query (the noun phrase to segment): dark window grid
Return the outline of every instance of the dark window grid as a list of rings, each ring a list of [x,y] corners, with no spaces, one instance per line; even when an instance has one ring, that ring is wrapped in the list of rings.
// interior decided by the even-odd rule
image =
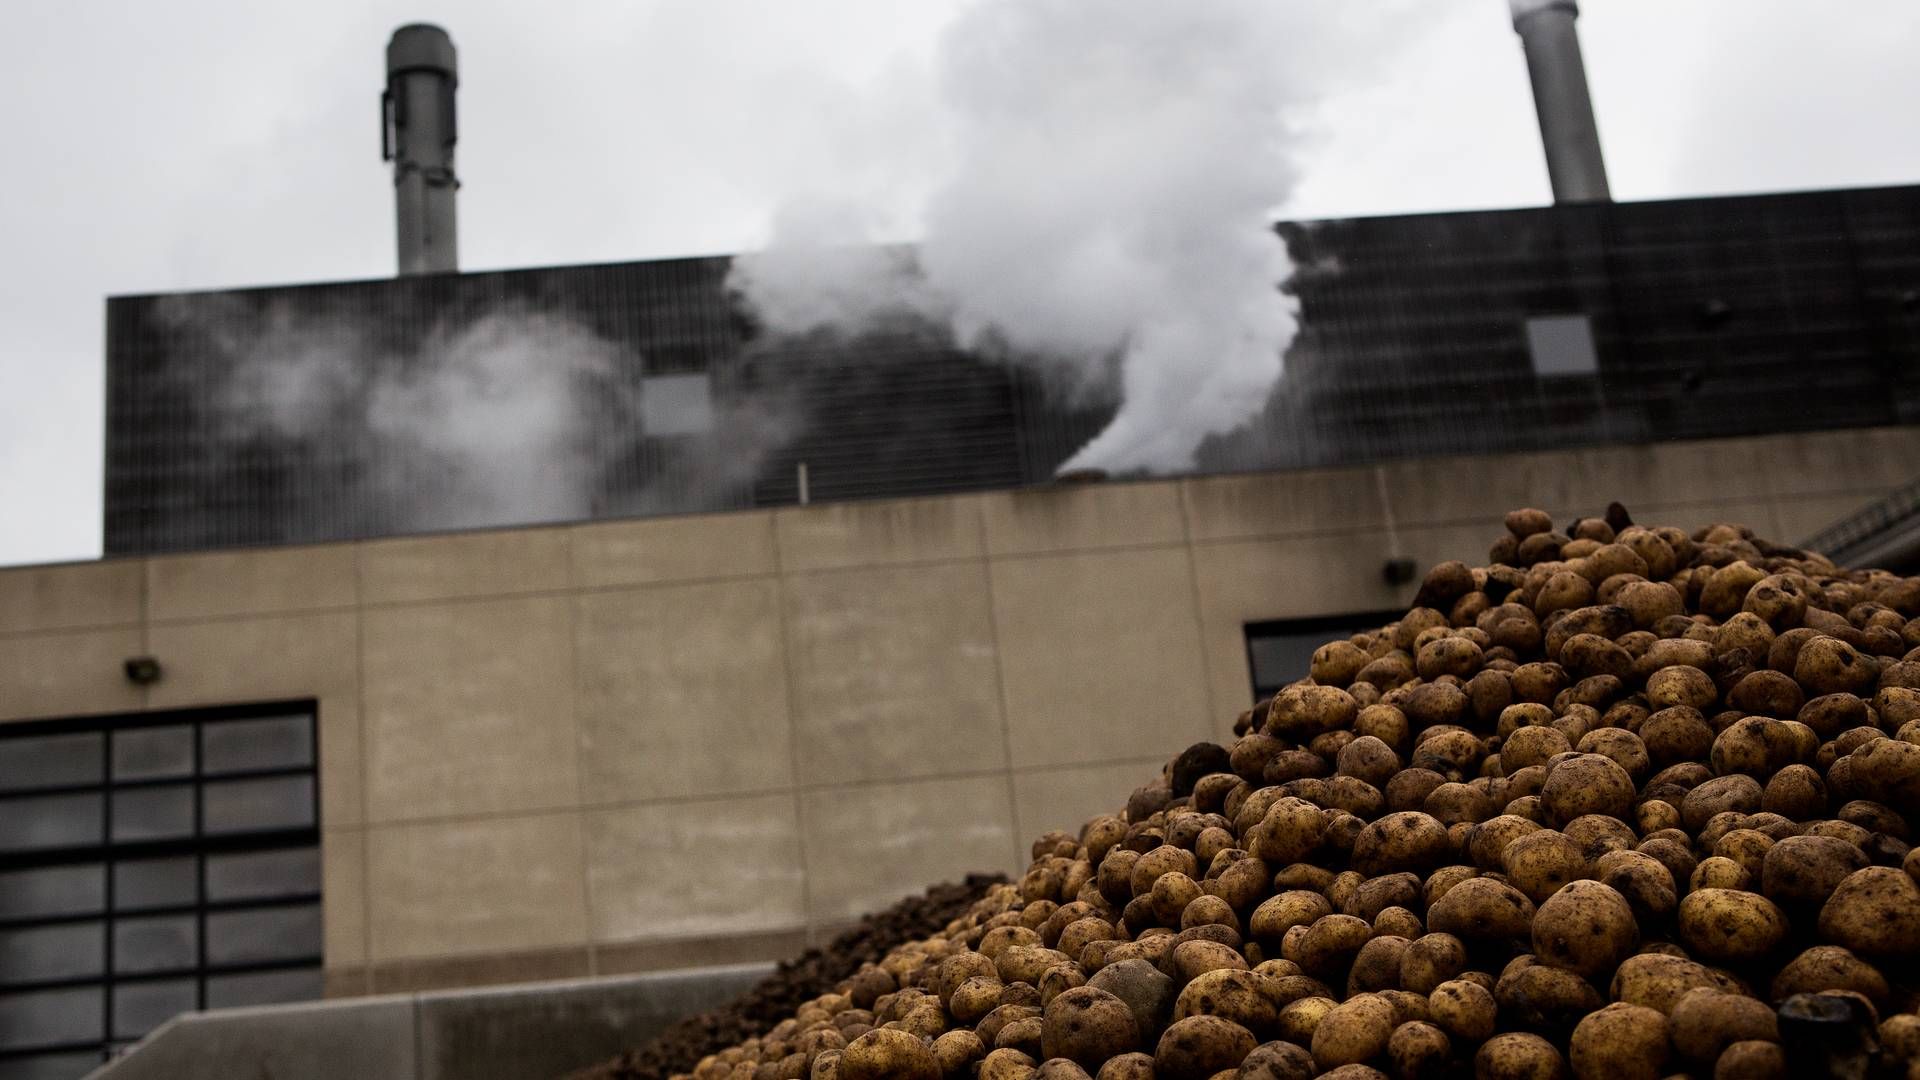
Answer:
[[[202,910],[209,914],[306,905],[321,902],[322,894],[316,891],[225,901],[202,900],[196,904],[178,904],[135,907],[117,907],[111,911],[95,910],[73,914],[51,915],[0,920],[0,931],[31,929],[50,926],[98,921],[110,916],[131,916],[145,918],[189,914]],[[201,875],[205,876],[203,860]]]
[[[206,1008],[208,977],[318,967],[325,959],[319,954],[240,964],[210,965],[207,959],[206,854],[319,845],[318,724],[316,701],[301,701],[136,714],[108,718],[83,717],[23,722],[8,726],[5,739],[101,730],[109,736],[100,740],[100,784],[78,786],[64,793],[97,793],[102,801],[99,843],[0,854],[0,871],[84,862],[100,862],[105,866],[104,911],[92,914],[103,922],[103,974],[94,977],[7,986],[8,993],[98,985],[102,1002],[100,1040],[41,1044],[0,1051],[0,1061],[57,1053],[99,1051],[103,1059],[120,1041],[112,1031],[115,985],[193,977],[197,1009]],[[120,859],[157,857],[196,854],[196,966],[189,968],[133,974],[117,972],[113,929],[118,920],[112,863]],[[158,783],[193,786],[194,830],[188,837],[151,841],[112,841],[113,790],[157,786],[148,780],[115,782],[112,778],[112,731],[191,723],[193,775],[169,778]],[[316,776],[311,792],[310,827],[239,832],[213,837],[202,836],[205,780],[251,779],[255,773]],[[238,770],[207,776],[202,769],[202,726],[229,720],[267,719],[304,714],[309,726],[309,765],[284,769]],[[275,900],[216,905],[221,909],[253,909],[290,906],[301,900]],[[12,794],[37,797],[61,792],[45,789]],[[143,909],[136,914],[147,918],[159,912]]]
[[[196,762],[195,772],[167,776],[108,781],[103,783],[86,783],[0,792],[0,809],[8,802],[52,796],[150,788],[187,786],[204,787],[204,781],[217,781],[263,779],[312,775],[316,771],[312,765],[257,768],[219,772],[201,772]],[[199,748],[196,739],[195,758],[199,758]]]
[[[188,964],[163,969],[157,968],[131,973],[117,973],[110,976],[111,984],[115,986],[194,978],[199,981],[202,999],[208,978],[310,968],[321,965],[324,957],[319,952],[259,961],[220,964],[210,963]],[[101,983],[101,975],[14,983],[0,985],[0,994],[7,995],[89,987]],[[204,1001],[197,1007],[205,1008]]]

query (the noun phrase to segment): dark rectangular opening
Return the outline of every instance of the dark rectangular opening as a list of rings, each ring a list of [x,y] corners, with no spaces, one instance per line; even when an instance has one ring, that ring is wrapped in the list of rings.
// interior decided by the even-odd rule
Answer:
[[[1403,612],[1365,612],[1299,619],[1265,621],[1246,624],[1244,629],[1255,702],[1265,700],[1287,685],[1309,675],[1312,652],[1330,641],[1345,639],[1355,633],[1376,629],[1398,619]]]

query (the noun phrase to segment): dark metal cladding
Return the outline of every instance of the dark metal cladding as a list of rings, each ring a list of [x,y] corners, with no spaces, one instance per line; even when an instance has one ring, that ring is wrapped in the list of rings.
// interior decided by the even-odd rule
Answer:
[[[615,358],[581,400],[570,467],[586,494],[577,508],[545,517],[564,520],[792,504],[804,462],[813,501],[986,490],[1043,482],[1111,416],[1112,402],[1063,402],[1034,375],[956,352],[929,334],[904,327],[857,341],[772,342],[728,302],[725,258],[700,258],[110,300],[105,551],[114,555],[343,539],[445,529],[408,511],[439,494],[445,478],[369,441],[353,389],[387,368],[407,372],[439,343],[503,314],[577,328]],[[1294,256],[1304,327],[1264,413],[1244,429],[1201,446],[1198,472],[1338,465],[1435,454],[1481,453],[1920,422],[1920,187],[1340,220],[1280,226]],[[235,404],[235,356],[297,346],[334,348],[357,377],[295,436]],[[708,433],[650,435],[614,402],[655,376],[704,372],[717,424]],[[514,525],[531,519],[502,513],[459,525]]]

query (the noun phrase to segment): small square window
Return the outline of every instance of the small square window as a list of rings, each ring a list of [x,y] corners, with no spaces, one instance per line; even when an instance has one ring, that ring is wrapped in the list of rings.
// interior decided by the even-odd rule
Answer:
[[[647,436],[668,436],[701,434],[710,431],[714,425],[708,375],[688,373],[645,377],[642,381],[641,400],[642,428]]]
[[[1582,314],[1529,317],[1526,322],[1526,333],[1532,366],[1536,376],[1544,377],[1595,375],[1598,370],[1597,352],[1589,318]]]

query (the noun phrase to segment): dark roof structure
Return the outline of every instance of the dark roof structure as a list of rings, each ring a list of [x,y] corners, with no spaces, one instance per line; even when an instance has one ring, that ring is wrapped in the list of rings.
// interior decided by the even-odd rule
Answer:
[[[962,353],[911,327],[855,340],[771,341],[742,316],[725,291],[728,258],[694,258],[109,300],[105,551],[117,555],[346,539],[446,529],[776,505],[813,501],[943,493],[1041,484],[1112,415],[1113,401],[1062,400],[1026,370]],[[1356,464],[1395,458],[1920,422],[1920,187],[1901,187],[1281,224],[1293,256],[1304,325],[1280,382],[1257,421],[1201,447],[1200,472]],[[490,453],[522,421],[535,424],[539,455]]]

